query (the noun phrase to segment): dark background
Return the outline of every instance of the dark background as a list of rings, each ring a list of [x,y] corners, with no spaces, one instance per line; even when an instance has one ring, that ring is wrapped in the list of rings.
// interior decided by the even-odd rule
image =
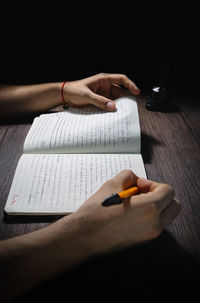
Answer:
[[[199,68],[200,70],[198,11],[195,2],[182,2],[178,4],[162,1],[158,2],[148,1],[125,1],[121,3],[103,2],[94,2],[89,6],[86,2],[54,1],[21,1],[8,0],[0,2],[0,51],[1,65],[0,80],[4,83],[32,83],[80,79],[99,72],[124,73],[131,77],[141,89],[145,89],[159,82],[163,83],[173,91],[197,94],[198,90]]]

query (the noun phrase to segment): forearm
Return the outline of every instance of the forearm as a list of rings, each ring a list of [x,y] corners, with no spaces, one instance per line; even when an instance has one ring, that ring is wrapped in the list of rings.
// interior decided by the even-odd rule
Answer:
[[[0,118],[19,117],[24,115],[37,113],[46,111],[62,104],[60,92],[61,88],[61,83],[45,83],[47,84],[23,85],[22,86],[16,85],[0,85]]]
[[[4,280],[0,283],[1,297],[4,292],[5,301],[8,299],[14,298],[35,286],[61,273],[69,270],[91,255],[91,252],[86,235],[84,233],[80,222],[73,218],[73,215],[70,215],[45,228],[16,238],[3,241],[0,244],[1,276]]]

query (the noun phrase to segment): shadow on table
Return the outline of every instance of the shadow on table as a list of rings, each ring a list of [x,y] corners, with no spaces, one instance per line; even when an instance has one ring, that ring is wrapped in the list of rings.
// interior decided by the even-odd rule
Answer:
[[[151,163],[153,147],[155,145],[161,145],[162,143],[154,137],[150,136],[143,132],[141,132],[141,151],[144,162],[145,163]]]
[[[160,237],[154,240],[142,245],[131,247],[120,252],[94,258],[80,266],[68,274],[64,275],[45,284],[28,294],[28,298],[34,302],[38,297],[41,300],[58,300],[64,298],[73,298],[73,301],[80,299],[80,297],[88,302],[122,302],[140,300],[137,302],[176,302],[180,302],[181,298],[190,302],[195,302],[199,292],[200,280],[200,260],[196,258],[182,249],[168,232],[164,231]],[[20,298],[20,302],[25,302],[27,298],[27,294],[22,301]]]
[[[4,217],[3,219],[6,224],[16,224],[37,223],[50,223],[55,221],[59,219],[64,216],[58,215],[9,215],[4,212]]]
[[[62,110],[61,107],[57,107],[57,108],[50,110],[46,112],[40,112],[36,114],[21,116],[23,117],[17,117],[1,119],[0,124],[1,125],[10,125],[27,124],[32,124],[34,119],[39,116],[43,114],[48,114],[60,112]]]

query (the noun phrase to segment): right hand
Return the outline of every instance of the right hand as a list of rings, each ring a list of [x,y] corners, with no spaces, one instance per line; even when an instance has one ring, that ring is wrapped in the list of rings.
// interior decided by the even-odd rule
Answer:
[[[158,183],[141,178],[138,178],[131,170],[122,170],[117,176],[103,184],[101,188],[82,205],[73,216],[83,220],[83,233],[89,237],[91,248],[95,253],[105,252],[114,250],[153,239],[160,235],[163,230],[177,215],[181,206],[175,198],[174,200],[174,191],[169,185]],[[136,185],[140,188],[140,194],[133,196],[120,205],[104,207],[101,204],[104,199],[112,194]]]

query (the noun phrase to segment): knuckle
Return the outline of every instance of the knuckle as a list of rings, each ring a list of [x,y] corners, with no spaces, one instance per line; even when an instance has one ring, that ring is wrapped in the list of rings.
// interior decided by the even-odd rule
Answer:
[[[125,74],[121,74],[121,80],[128,80],[128,78]]]
[[[163,187],[167,193],[168,191],[169,193],[174,194],[174,190],[171,186],[167,184],[163,184]]]
[[[107,107],[106,108],[107,102],[108,101],[103,98],[99,97],[96,101],[96,105],[99,105],[97,106],[103,109],[106,109]]]
[[[102,72],[97,75],[99,78],[104,78],[106,75],[107,74]]]
[[[130,169],[123,169],[121,172],[128,175],[133,175],[133,171]]]
[[[116,176],[111,179],[107,181],[106,180],[106,185],[111,188],[116,189],[117,189],[122,185],[123,181],[127,180],[134,179],[134,175],[135,176],[133,172],[131,171],[133,170],[127,169],[123,169],[125,170],[121,170]],[[119,178],[120,176],[120,180]]]
[[[165,193],[166,197],[170,200],[172,200],[175,195],[175,191],[174,190],[171,186],[167,184],[163,184],[163,190]]]
[[[172,187],[166,184],[159,184],[157,188],[157,191],[155,191],[155,196],[154,194],[153,200],[151,204],[152,209],[159,211],[162,209],[163,205],[167,205],[174,197],[175,193]]]

